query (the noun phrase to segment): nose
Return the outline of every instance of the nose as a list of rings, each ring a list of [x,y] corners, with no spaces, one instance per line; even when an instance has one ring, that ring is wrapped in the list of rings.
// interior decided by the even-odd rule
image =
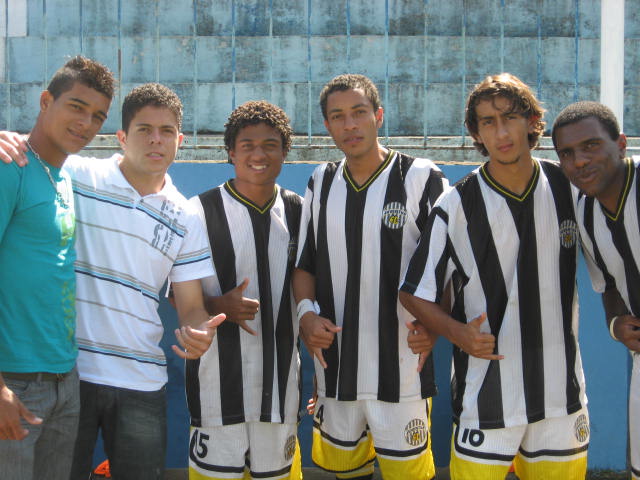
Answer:
[[[261,146],[257,145],[252,149],[251,154],[252,158],[263,158],[267,155],[266,154],[264,150]]]
[[[161,140],[161,135],[159,130],[157,129],[152,129],[151,134],[150,132],[150,137],[149,139],[151,143],[159,143]]]
[[[574,164],[576,168],[582,168],[589,164],[590,163],[590,159],[589,155],[579,150],[575,152],[574,160]]]
[[[92,120],[92,114],[89,112],[84,112],[84,113],[78,116],[77,119],[77,123],[84,128],[88,127],[91,124]]]
[[[354,118],[350,115],[346,115],[345,118],[344,124],[344,128],[348,130],[353,129],[356,127],[356,123]]]
[[[497,122],[496,133],[498,137],[499,138],[503,138],[507,136],[508,132],[506,127],[506,123],[502,121],[499,119]]]

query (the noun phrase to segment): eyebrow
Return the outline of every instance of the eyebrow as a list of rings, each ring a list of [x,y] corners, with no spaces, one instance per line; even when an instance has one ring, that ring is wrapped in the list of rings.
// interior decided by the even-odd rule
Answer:
[[[85,101],[79,98],[75,97],[70,97],[69,100],[74,101],[83,105],[88,106],[90,105]]]
[[[278,143],[279,138],[277,137],[270,137],[265,139],[261,142],[264,143],[269,142]],[[237,141],[240,142],[246,142],[251,143],[255,141],[255,139],[249,138],[238,138]]]
[[[177,130],[177,127],[174,125],[169,124],[166,124],[158,126],[158,128],[169,128]],[[153,127],[153,125],[148,123],[140,122],[136,123],[135,122],[135,126],[142,126]]]
[[[359,103],[355,105],[354,105],[351,107],[350,108],[351,110],[363,107],[367,107],[365,103]],[[330,110],[329,110],[328,114],[329,113],[339,112],[343,110],[342,108],[335,108]]]
[[[521,113],[516,111],[511,110],[507,111],[501,111],[499,109],[497,114],[496,114],[480,116],[477,118],[480,120],[486,119],[490,119],[500,116],[498,117],[503,117],[511,115],[518,115],[523,117],[525,116]]]
[[[79,103],[85,106],[89,106],[89,104],[85,101],[79,98],[75,97],[72,97],[68,100],[73,101]],[[100,109],[97,113],[102,116],[106,119],[107,117],[107,113],[101,110]]]

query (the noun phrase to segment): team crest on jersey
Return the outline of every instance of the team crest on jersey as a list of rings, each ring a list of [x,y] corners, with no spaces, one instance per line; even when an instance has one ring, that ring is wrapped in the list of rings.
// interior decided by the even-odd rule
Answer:
[[[576,222],[572,220],[564,220],[560,225],[560,240],[563,247],[567,248],[571,248],[575,246],[578,238],[578,228]]]
[[[427,437],[427,429],[424,421],[420,419],[412,419],[406,426],[404,430],[405,439],[408,444],[415,447],[424,444]]]
[[[295,435],[290,435],[287,439],[285,443],[284,452],[284,456],[287,461],[292,459],[294,455],[296,447],[296,439]]]
[[[382,220],[385,226],[390,229],[401,229],[405,224],[407,220],[407,212],[406,208],[402,203],[398,202],[390,202],[384,206],[382,214]]]
[[[574,427],[575,436],[579,442],[584,442],[588,440],[590,432],[589,423],[585,414],[580,414],[576,420]]]

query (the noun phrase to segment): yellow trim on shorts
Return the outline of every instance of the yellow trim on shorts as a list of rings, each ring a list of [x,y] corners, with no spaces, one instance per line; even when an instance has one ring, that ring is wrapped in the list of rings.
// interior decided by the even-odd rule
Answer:
[[[494,480],[498,478],[502,479],[505,478],[511,465],[497,464],[484,464],[470,461],[456,456],[455,449],[451,449],[450,472],[450,476],[451,480]]]
[[[314,463],[323,469],[335,472],[347,472],[359,469],[368,463],[373,461],[376,455],[371,434],[368,430],[367,435],[361,439],[354,447],[344,447],[336,445],[328,439],[322,436],[318,428],[313,428],[312,459]]]
[[[543,460],[535,462],[527,461],[527,459],[521,455],[517,455],[514,461],[515,470],[520,480],[534,480],[538,479],[553,480],[584,480],[587,470],[587,453],[585,449],[583,457],[562,461],[557,461]]]
[[[374,472],[374,462],[373,460],[361,468],[350,472],[336,472],[336,478],[342,480],[347,480],[373,474]]]
[[[435,475],[435,468],[432,453],[430,447],[417,457],[409,459],[391,459],[387,457],[382,457],[378,456],[378,462],[381,472],[383,472],[385,480],[429,479],[432,479]]]
[[[584,480],[587,469],[587,450],[578,458],[574,457],[563,462],[562,457],[554,457],[559,460],[549,460],[531,461],[518,453],[513,460],[515,471],[520,480]],[[479,461],[472,461],[458,457],[454,445],[455,436],[452,436],[450,468],[450,480],[493,480],[497,478],[505,478],[512,463],[499,460],[495,460],[491,463],[483,463]]]
[[[219,477],[207,476],[199,472],[190,466],[188,469],[188,476],[189,480],[228,480],[234,478],[234,477],[224,477],[226,478]],[[242,477],[236,477],[237,479],[244,478],[244,474]]]
[[[303,478],[302,472],[301,457],[301,452],[298,438],[296,437],[296,445],[291,467],[290,474],[288,478],[290,480],[302,480]]]
[[[403,459],[399,457],[391,458],[387,456],[378,455],[377,460],[381,471],[384,475],[385,480],[403,480],[416,478],[417,479],[430,479],[434,478],[436,473],[432,450],[431,421],[432,398],[427,398],[428,434],[426,448],[419,456],[409,459]]]

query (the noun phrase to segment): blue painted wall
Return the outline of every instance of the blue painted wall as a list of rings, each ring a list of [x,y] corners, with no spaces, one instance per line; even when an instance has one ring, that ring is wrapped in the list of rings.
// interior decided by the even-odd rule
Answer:
[[[621,345],[612,341],[604,324],[604,315],[599,298],[591,289],[585,266],[581,263],[579,271],[579,289],[581,316],[580,339],[588,392],[592,434],[589,455],[589,468],[625,469],[626,447],[626,407],[627,403],[628,355]],[[181,468],[187,465],[188,417],[185,403],[183,364],[169,349],[165,348],[169,366],[169,444],[167,464],[171,468]],[[437,466],[448,465],[451,424],[451,412],[449,404],[449,384],[451,348],[447,341],[440,339],[435,349],[436,371],[439,393],[434,399],[432,433],[434,452]],[[196,195],[233,177],[233,168],[227,164],[175,164],[170,171],[175,184],[187,196]],[[283,186],[303,194],[308,179],[315,165],[305,164],[286,164],[278,182]],[[166,348],[173,343],[173,330],[177,324],[174,310],[164,302],[159,309],[167,331],[163,343]],[[311,417],[304,415],[299,434],[304,455],[303,459],[305,466],[311,466],[309,451],[311,435]],[[312,391],[311,381],[314,368],[305,352],[303,358],[304,385],[303,408]],[[451,182],[459,179],[471,170],[470,166],[441,165]]]
[[[232,108],[249,99],[266,99],[280,105],[290,116],[296,133],[313,135],[325,133],[316,104],[321,85],[338,73],[357,72],[370,76],[379,87],[389,117],[381,135],[462,135],[462,107],[468,90],[487,74],[509,70],[532,86],[549,111],[550,122],[564,105],[579,99],[598,99],[600,76],[600,2],[595,0],[154,0],[2,0],[0,12],[9,7],[6,21],[0,19],[0,48],[0,127],[28,131],[35,117],[38,94],[66,56],[82,53],[108,65],[121,83],[115,106],[134,85],[152,80],[164,83],[175,89],[185,102],[185,131],[220,131]],[[640,63],[640,0],[625,0],[625,133],[640,136],[640,78],[637,74]],[[117,113],[108,119],[102,131],[112,133],[119,127]],[[19,16],[17,5],[26,6],[26,15]]]

